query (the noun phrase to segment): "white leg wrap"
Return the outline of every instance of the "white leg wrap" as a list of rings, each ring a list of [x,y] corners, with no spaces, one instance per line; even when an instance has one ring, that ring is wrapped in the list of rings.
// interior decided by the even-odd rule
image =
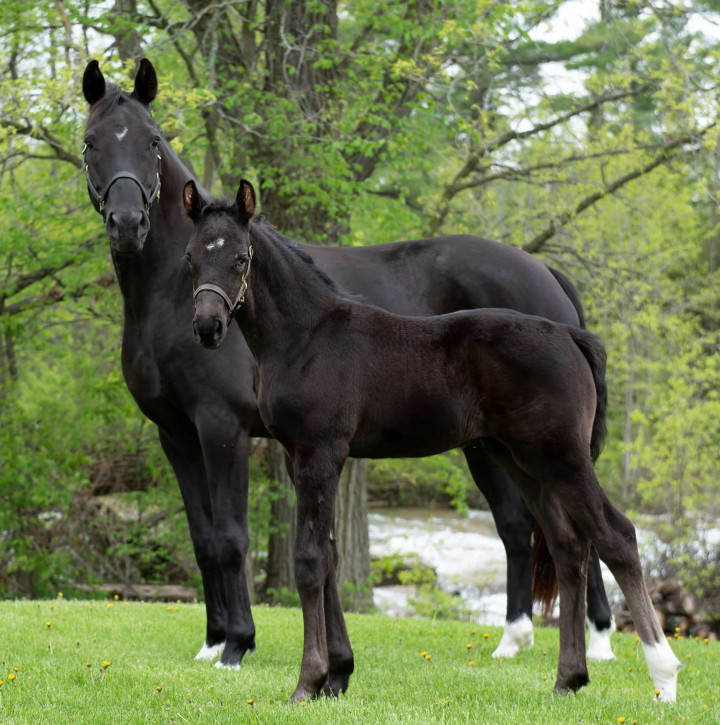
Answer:
[[[224,649],[225,643],[222,642],[212,646],[208,646],[206,642],[195,657],[195,660],[202,661],[211,661],[221,654]]]
[[[665,638],[654,644],[647,644],[643,642],[643,647],[647,665],[653,680],[655,687],[659,692],[658,699],[665,702],[675,702],[677,695],[677,682],[678,672],[682,669],[682,665],[675,656]]]
[[[534,642],[532,621],[527,615],[523,615],[518,619],[512,622],[506,622],[502,638],[498,646],[491,656],[495,658],[510,658],[515,657],[522,648],[528,647],[532,647]]]
[[[598,630],[592,621],[588,619],[586,621],[589,632],[589,639],[587,651],[587,657],[590,659],[603,661],[615,659],[611,646],[611,635],[616,629],[614,619],[611,619],[611,624],[609,628],[602,630]]]

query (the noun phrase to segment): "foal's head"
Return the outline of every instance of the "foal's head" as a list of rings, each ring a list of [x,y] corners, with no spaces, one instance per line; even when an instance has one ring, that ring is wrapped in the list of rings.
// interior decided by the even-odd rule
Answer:
[[[187,247],[186,259],[190,265],[194,288],[196,310],[193,322],[193,329],[196,340],[206,348],[216,348],[223,342],[228,324],[234,313],[243,303],[248,281],[252,256],[252,246],[250,240],[250,225],[256,209],[256,198],[254,189],[248,181],[241,180],[235,204],[208,203],[202,198],[193,180],[184,186],[183,203],[186,213],[193,222],[194,228]]]
[[[160,133],[150,114],[149,105],[157,95],[157,78],[155,70],[149,60],[143,59],[136,75],[133,93],[126,93],[113,85],[107,87],[97,61],[93,60],[88,63],[83,78],[83,93],[90,106],[89,117],[86,126],[83,154],[89,194],[93,205],[103,216],[113,252],[120,254],[135,253],[141,251],[150,226],[149,209],[160,196]]]

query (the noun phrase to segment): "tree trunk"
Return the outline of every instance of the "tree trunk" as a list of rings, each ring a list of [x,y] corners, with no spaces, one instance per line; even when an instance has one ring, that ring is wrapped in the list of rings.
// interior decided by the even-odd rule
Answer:
[[[266,591],[274,600],[283,588],[295,592],[295,583],[293,557],[293,548],[296,530],[296,512],[293,486],[286,469],[284,448],[277,442],[272,439],[266,449],[265,458],[268,477],[277,483],[279,487],[271,505],[271,521],[273,529],[269,537],[268,546],[267,575],[265,587]]]

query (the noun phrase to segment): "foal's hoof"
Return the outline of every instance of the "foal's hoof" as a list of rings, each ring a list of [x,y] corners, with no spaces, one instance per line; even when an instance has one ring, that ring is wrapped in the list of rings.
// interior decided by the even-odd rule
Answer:
[[[554,687],[554,692],[558,694],[564,695],[571,692],[575,692],[590,682],[589,677],[587,673],[578,673],[569,677],[560,678],[559,676]]]
[[[336,697],[340,694],[346,692],[349,686],[350,673],[346,674],[338,674],[330,676],[324,685],[322,693],[324,697]]]
[[[215,665],[218,669],[239,669],[243,660],[246,655],[252,655],[255,651],[255,646],[250,647],[238,646],[231,647],[227,643],[221,658]]]

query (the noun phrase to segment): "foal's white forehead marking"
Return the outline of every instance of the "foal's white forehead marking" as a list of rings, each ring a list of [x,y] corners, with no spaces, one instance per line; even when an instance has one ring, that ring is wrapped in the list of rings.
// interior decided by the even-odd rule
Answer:
[[[122,140],[125,136],[126,135],[128,130],[125,126],[121,132],[116,132],[115,134],[119,141],[123,141]]]
[[[225,242],[224,238],[220,237],[213,242],[206,245],[206,249],[209,251],[215,250],[213,249],[217,248],[221,248],[224,244]]]

